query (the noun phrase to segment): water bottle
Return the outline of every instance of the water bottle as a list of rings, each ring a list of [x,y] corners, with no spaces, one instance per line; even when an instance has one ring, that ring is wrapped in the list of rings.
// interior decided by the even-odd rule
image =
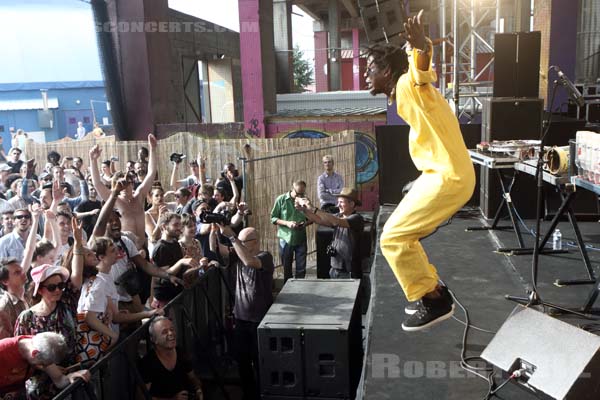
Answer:
[[[552,238],[552,246],[553,250],[562,250],[562,234],[559,229],[555,229]]]

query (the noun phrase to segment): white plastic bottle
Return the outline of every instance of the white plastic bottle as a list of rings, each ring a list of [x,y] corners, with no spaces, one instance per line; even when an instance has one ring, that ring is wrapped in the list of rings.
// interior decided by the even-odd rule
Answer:
[[[562,234],[559,229],[555,229],[553,233],[552,240],[552,246],[553,250],[562,250]]]

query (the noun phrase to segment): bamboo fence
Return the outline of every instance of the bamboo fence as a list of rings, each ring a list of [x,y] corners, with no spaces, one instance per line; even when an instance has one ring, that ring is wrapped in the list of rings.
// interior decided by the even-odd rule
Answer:
[[[168,187],[173,165],[168,158],[174,152],[186,154],[187,158],[179,167],[176,176],[177,180],[183,179],[190,174],[187,163],[199,154],[206,158],[207,176],[214,183],[227,162],[233,162],[245,179],[244,189],[245,199],[252,211],[248,224],[258,229],[262,248],[269,251],[277,258],[279,252],[275,226],[270,223],[270,213],[276,197],[290,190],[293,182],[297,180],[303,180],[307,183],[306,194],[318,207],[317,178],[323,171],[322,157],[327,154],[332,155],[335,162],[335,170],[344,177],[345,186],[355,187],[355,141],[353,131],[345,131],[327,138],[315,139],[205,139],[187,132],[180,132],[158,141],[157,151],[159,179],[164,188]],[[63,156],[82,157],[85,169],[89,162],[89,150],[97,143],[102,150],[101,160],[109,159],[114,156],[118,157],[117,169],[124,169],[128,160],[136,161],[139,147],[148,147],[148,143],[143,141],[118,142],[113,135],[101,138],[87,138],[77,141],[67,139],[43,144],[30,141],[26,143],[25,153],[27,158],[36,158],[39,169],[43,168],[48,151],[54,150]],[[315,226],[309,226],[308,233],[309,254],[315,251]]]

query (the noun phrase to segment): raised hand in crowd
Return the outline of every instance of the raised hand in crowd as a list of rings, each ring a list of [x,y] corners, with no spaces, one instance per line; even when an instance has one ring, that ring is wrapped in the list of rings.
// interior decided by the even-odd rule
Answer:
[[[101,155],[102,151],[102,149],[98,146],[100,145],[95,145],[90,149],[89,154],[90,159],[94,161],[98,160]]]
[[[31,160],[27,160],[26,164],[25,164],[27,169],[26,170],[26,178],[31,179],[35,173],[35,172],[37,165],[35,162],[35,159],[29,159]]]
[[[202,156],[200,152],[199,154],[198,152],[196,160],[199,167],[199,180],[200,185],[204,185],[205,184],[207,179],[206,174],[206,162],[208,158],[206,156]]]
[[[28,206],[30,212],[32,216],[32,219],[36,219],[36,217],[39,221],[40,216],[44,214],[44,211],[42,207],[39,203],[35,203]]]
[[[148,135],[148,142],[150,149],[151,150],[156,149],[158,143],[156,138],[154,134],[150,133]]]
[[[58,180],[54,180],[52,184],[52,196],[53,200],[50,208],[51,210],[56,211],[57,206],[58,208],[58,203],[59,203],[63,200],[65,196],[61,184]]]
[[[72,234],[74,241],[74,248],[79,248],[83,246],[84,244],[83,235],[82,222],[79,222],[77,218],[73,217],[71,221],[72,230]]]

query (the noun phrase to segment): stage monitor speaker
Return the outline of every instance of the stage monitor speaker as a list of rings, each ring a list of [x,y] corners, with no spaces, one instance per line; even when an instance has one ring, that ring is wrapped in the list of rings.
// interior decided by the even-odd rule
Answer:
[[[540,62],[541,32],[537,31],[535,32],[528,32],[506,33],[495,34],[494,55],[494,69],[493,96],[498,97],[539,97],[539,76]]]
[[[576,400],[600,399],[600,337],[529,308],[518,306],[515,313],[505,322],[481,355],[482,358],[499,368],[508,376],[519,370],[523,371],[522,376],[513,381],[542,398]]]
[[[319,398],[354,399],[361,374],[363,357],[360,300],[358,295],[360,280],[345,280],[289,279],[258,327],[259,363],[262,399],[277,399],[286,396],[302,399],[314,397]]]
[[[359,2],[361,10],[361,15],[369,43],[387,42],[400,45],[403,41],[399,35],[405,30],[403,25],[407,18],[406,14],[401,2],[392,0],[384,1],[363,0]]]
[[[543,99],[535,98],[492,97],[483,99],[482,125],[481,140],[489,142],[493,140],[534,139],[539,139],[541,134],[543,102]]]

